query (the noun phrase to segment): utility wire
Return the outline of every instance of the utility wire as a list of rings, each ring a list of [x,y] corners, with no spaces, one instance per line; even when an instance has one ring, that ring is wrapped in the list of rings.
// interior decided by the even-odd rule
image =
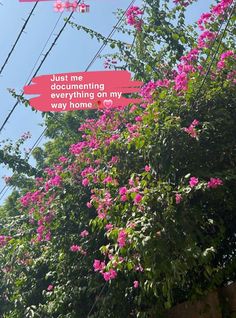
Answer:
[[[45,61],[50,52],[55,45],[58,39],[64,30],[67,24],[72,16],[74,12],[72,11],[68,18],[61,29],[58,34],[54,40],[52,44],[46,53],[43,58],[28,84],[29,85],[34,77],[35,77]],[[1,133],[7,122],[16,108],[19,103],[19,101],[18,99],[12,108],[9,113],[6,117],[0,128],[0,133]],[[45,48],[49,41],[58,23],[61,16],[60,16],[55,25],[49,37],[44,46]],[[31,75],[35,67],[39,59],[39,57],[33,67],[33,70],[32,70],[30,75]],[[78,4],[82,1],[80,0],[76,3]],[[25,95],[22,92],[21,96]],[[27,82],[24,84],[27,85]],[[41,53],[40,54],[41,56]],[[27,80],[28,82],[28,79]]]
[[[22,34],[28,23],[31,17],[32,16],[35,9],[38,4],[38,2],[36,2],[33,7],[28,17],[25,21],[16,39],[14,44],[7,57],[0,70],[0,76],[1,74],[9,60],[17,44],[20,39]]]
[[[103,43],[101,47],[100,47],[91,61],[85,70],[85,73],[90,68],[97,58],[107,44],[108,41],[113,35],[116,31],[116,29],[122,20],[128,10],[133,4],[136,0],[132,0],[131,2],[118,21],[109,34],[106,39]]]
[[[230,12],[224,29],[219,40],[218,46],[217,47],[210,62],[204,77],[200,86],[194,98],[194,103],[193,101],[192,107],[194,107],[195,106],[198,99],[199,95],[202,91],[202,89],[206,81],[207,77],[209,74],[213,64],[219,51],[221,44],[226,32],[230,21],[235,9],[236,2],[235,2]],[[222,23],[220,29],[222,28],[223,22]],[[216,43],[216,39],[215,38],[215,42],[214,45]],[[221,30],[219,30],[218,35],[220,31]]]
[[[107,281],[103,286],[98,296],[97,298],[96,296],[96,299],[91,308],[88,314],[87,318],[89,318],[95,306],[102,294],[107,284]]]
[[[56,22],[46,42],[45,43],[45,44],[42,49],[36,61],[33,66],[32,70],[28,77],[26,81],[26,82],[25,86],[29,81],[30,84],[30,78],[32,78],[32,74],[40,58],[40,57],[43,53],[51,38],[61,18],[63,14],[63,13],[62,11]]]
[[[44,56],[44,57],[40,63],[33,76],[32,77],[32,78],[29,84],[28,85],[30,84],[32,80],[37,74],[40,69],[45,61],[47,57],[55,45],[58,39],[59,38],[66,27],[74,12],[72,11],[69,16],[66,20],[64,24],[58,34],[55,38],[53,42],[48,50]],[[77,3],[77,5],[82,1],[80,0],[78,0]]]

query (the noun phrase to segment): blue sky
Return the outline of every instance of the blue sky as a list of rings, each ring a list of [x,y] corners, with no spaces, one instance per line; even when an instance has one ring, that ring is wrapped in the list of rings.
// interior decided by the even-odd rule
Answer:
[[[13,88],[20,92],[31,72],[32,68],[58,18],[59,14],[53,11],[53,1],[38,3],[34,16],[32,17],[15,49],[0,78],[0,99],[1,103],[0,126],[16,101],[8,93],[7,88]],[[38,75],[68,72],[83,71],[91,60],[100,46],[95,39],[90,39],[88,35],[82,31],[74,30],[68,25],[43,65]],[[35,3],[21,3],[16,0],[0,0],[3,4],[0,8],[0,67],[1,67],[15,40],[24,22]],[[113,13],[118,8],[126,9],[131,0],[86,0],[85,2],[91,5],[91,12],[87,14],[74,13],[74,22],[96,30],[107,36],[117,21]],[[4,139],[9,138],[16,140],[26,131],[31,131],[32,137],[27,144],[28,148],[33,144],[40,134],[43,129],[39,124],[43,122],[40,113],[35,113],[19,104],[1,134],[0,141]],[[192,6],[188,12],[188,23],[195,22],[201,13],[207,11],[212,0],[200,0]],[[5,184],[1,177],[12,173],[4,167],[0,165],[0,191]],[[98,59],[89,70],[104,70],[102,61]],[[64,22],[63,18],[70,14],[65,12],[54,33],[57,34]],[[102,53],[108,53],[112,51],[108,46]],[[134,5],[140,5],[143,1],[137,0]],[[45,51],[51,44],[55,36],[55,34],[50,41]],[[132,42],[132,39],[126,38],[126,42]]]

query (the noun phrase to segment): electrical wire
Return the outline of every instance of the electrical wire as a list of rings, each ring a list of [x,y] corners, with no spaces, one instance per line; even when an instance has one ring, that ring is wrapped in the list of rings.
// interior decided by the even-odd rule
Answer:
[[[116,29],[124,17],[129,8],[131,7],[136,0],[132,0],[131,2],[118,21],[109,34],[106,39],[103,43],[101,47],[100,47],[91,61],[88,65],[86,69],[85,68],[85,73],[91,67],[99,55],[105,47],[107,45],[107,41],[111,38],[116,31]]]
[[[89,317],[91,314],[95,306],[102,294],[107,284],[107,281],[103,286],[99,294],[96,298],[96,299],[91,308],[88,314],[87,318],[89,318]]]
[[[231,11],[229,12],[229,16],[228,16],[226,24],[224,29],[219,40],[219,42],[217,48],[214,53],[210,63],[209,64],[209,65],[206,72],[201,84],[197,92],[195,98],[194,96],[194,101],[191,107],[193,108],[198,100],[199,95],[202,91],[202,89],[210,72],[210,71],[218,53],[219,53],[219,51],[222,41],[224,37],[230,21],[235,9],[236,1],[233,6]],[[215,41],[214,43],[216,43],[216,38]],[[221,27],[223,25],[222,23]],[[219,35],[219,32],[218,33]]]
[[[16,46],[20,39],[22,34],[23,34],[24,30],[26,27],[30,19],[34,12],[37,5],[38,5],[38,0],[34,5],[28,17],[25,21],[15,41],[12,48],[7,56],[7,57],[0,70],[0,76],[3,71],[11,56]]]
[[[54,40],[52,44],[44,56],[44,57],[40,63],[40,64],[29,82],[28,84],[28,78],[27,80],[25,84],[25,85],[29,85],[34,77],[35,77],[45,61],[47,57],[56,43],[58,39],[64,30],[67,24],[72,16],[74,12],[72,11],[68,18],[68,19],[64,24],[63,26]],[[0,128],[0,133],[1,133],[7,122],[16,108],[19,103],[19,101],[18,99],[3,122]],[[44,47],[45,48],[51,37],[61,17],[61,15],[58,19],[45,44]],[[39,56],[39,57],[34,65],[30,75],[32,74],[34,69],[41,55],[41,52]],[[80,0],[76,3],[78,4],[82,1]],[[21,96],[25,95],[22,92]]]

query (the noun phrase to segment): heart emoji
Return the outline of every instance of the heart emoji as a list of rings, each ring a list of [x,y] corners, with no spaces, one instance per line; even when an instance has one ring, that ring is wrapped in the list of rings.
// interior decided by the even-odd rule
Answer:
[[[103,103],[104,106],[108,108],[112,106],[113,105],[113,101],[111,100],[104,100]]]

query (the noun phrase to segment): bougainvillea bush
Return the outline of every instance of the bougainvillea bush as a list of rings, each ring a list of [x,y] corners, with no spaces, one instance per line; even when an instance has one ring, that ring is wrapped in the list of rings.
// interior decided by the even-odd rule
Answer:
[[[43,174],[36,178],[34,188],[23,192],[19,202],[19,215],[6,220],[0,236],[1,258],[1,307],[0,312],[3,317],[74,317],[165,317],[165,310],[180,302],[198,297],[215,288],[235,280],[236,266],[235,255],[236,239],[236,126],[235,93],[236,73],[233,35],[235,31],[234,27],[233,3],[229,0],[221,0],[207,13],[203,13],[198,22],[199,32],[192,46],[187,45],[182,56],[176,63],[172,71],[163,69],[158,79],[154,78],[145,84],[141,92],[143,103],[123,109],[106,109],[96,118],[87,118],[78,128],[80,137],[50,166],[44,168]],[[144,8],[135,8],[128,13],[127,22],[139,32],[145,29],[145,18],[141,19]],[[175,1],[178,10],[185,11],[190,1]]]

